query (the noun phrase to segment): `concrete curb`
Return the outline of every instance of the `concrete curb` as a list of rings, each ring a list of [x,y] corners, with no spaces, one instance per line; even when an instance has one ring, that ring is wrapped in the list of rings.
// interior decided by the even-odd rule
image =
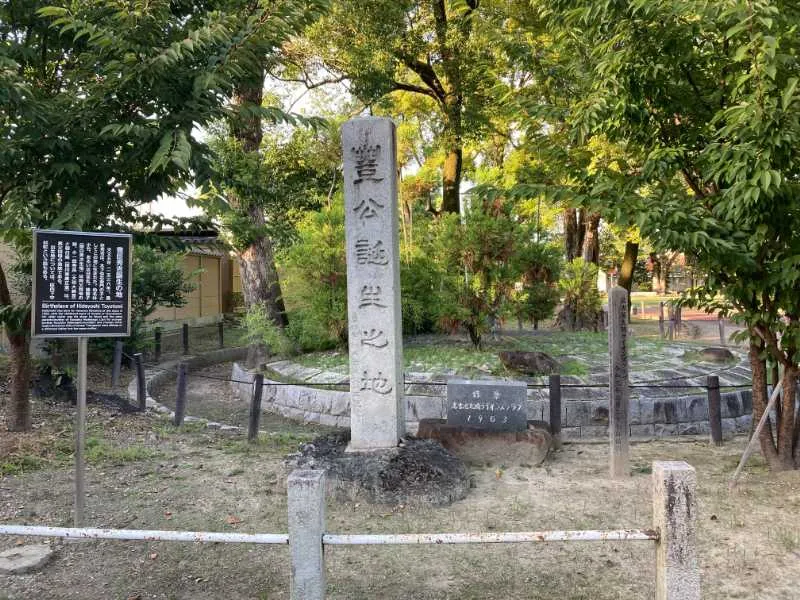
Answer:
[[[174,413],[170,408],[159,403],[152,397],[151,392],[158,389],[176,376],[175,369],[180,362],[186,363],[189,371],[206,366],[223,362],[241,360],[247,357],[248,347],[240,347],[238,348],[225,348],[194,356],[188,356],[178,360],[165,362],[156,367],[145,368],[145,382],[146,404],[147,408],[159,414],[166,415],[170,419],[174,418]],[[203,423],[209,429],[237,432],[242,431],[243,428],[206,420],[198,417],[186,416],[183,423]],[[138,406],[137,391],[137,382],[135,376],[128,385],[127,392],[131,403]]]

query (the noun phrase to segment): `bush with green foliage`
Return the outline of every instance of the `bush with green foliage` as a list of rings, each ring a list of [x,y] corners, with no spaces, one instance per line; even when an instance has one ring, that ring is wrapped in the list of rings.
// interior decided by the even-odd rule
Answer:
[[[348,331],[344,215],[342,194],[337,194],[330,203],[318,212],[309,212],[297,225],[297,241],[279,256],[282,272],[282,280],[289,316],[289,325],[286,332],[302,350],[309,351],[347,345]]]
[[[518,258],[530,238],[526,229],[513,215],[510,204],[500,201],[480,201],[476,200],[473,207],[466,212],[462,223],[458,215],[444,215],[439,218],[437,239],[438,247],[437,257],[442,271],[441,285],[436,301],[440,326],[445,330],[453,331],[463,328],[476,348],[480,348],[483,336],[497,324],[508,307],[515,283],[521,275],[521,262]]]
[[[566,264],[559,283],[560,290],[563,296],[563,306],[556,320],[559,326],[570,331],[583,330],[597,330],[599,322],[599,317],[602,307],[600,294],[597,288],[598,267],[592,263],[584,261],[581,257]]]
[[[517,268],[521,275],[521,279],[516,285],[511,297],[511,312],[520,322],[529,321],[533,323],[534,329],[538,329],[539,323],[552,317],[560,298],[558,282],[562,264],[562,255],[560,247],[553,244],[541,243],[525,244],[516,255]]]

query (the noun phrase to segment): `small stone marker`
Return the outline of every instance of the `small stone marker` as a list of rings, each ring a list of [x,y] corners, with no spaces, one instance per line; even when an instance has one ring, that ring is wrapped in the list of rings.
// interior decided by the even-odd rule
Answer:
[[[526,382],[478,380],[474,381],[453,379],[447,382],[447,424],[492,431],[522,431],[527,429],[527,387]]]
[[[655,461],[652,470],[653,498],[653,520],[660,537],[656,545],[656,600],[697,600],[701,599],[700,575],[697,557],[696,544],[697,501],[696,494],[696,473],[694,468],[682,461]]]
[[[52,556],[54,551],[51,547],[43,544],[38,544],[34,545],[27,545],[15,547],[0,553],[0,574],[23,574],[38,570],[46,564]]]
[[[354,118],[343,125],[342,132],[348,295],[349,345],[351,408],[351,441],[348,450],[354,452],[394,448],[405,431],[405,405],[403,394],[402,326],[401,322],[396,150],[395,127],[390,118]]]

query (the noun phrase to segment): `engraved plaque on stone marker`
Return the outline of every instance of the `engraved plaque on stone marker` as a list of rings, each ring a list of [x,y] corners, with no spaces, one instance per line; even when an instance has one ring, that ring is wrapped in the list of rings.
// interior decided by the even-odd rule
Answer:
[[[342,130],[344,164],[345,204],[351,411],[351,441],[348,450],[357,451],[394,447],[405,432],[403,386],[398,237],[399,222],[397,205],[395,127],[389,118],[357,118],[345,123]]]
[[[478,429],[496,431],[521,431],[527,429],[527,386],[524,382],[480,380],[462,380],[454,379],[447,382],[447,424]]]

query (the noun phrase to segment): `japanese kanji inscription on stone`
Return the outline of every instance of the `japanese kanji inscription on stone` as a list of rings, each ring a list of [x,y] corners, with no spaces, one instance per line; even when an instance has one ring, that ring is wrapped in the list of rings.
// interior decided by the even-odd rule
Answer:
[[[399,270],[395,127],[389,118],[357,118],[344,123],[342,131],[345,191],[351,412],[351,434],[350,451],[363,451],[394,447],[405,431]]]

